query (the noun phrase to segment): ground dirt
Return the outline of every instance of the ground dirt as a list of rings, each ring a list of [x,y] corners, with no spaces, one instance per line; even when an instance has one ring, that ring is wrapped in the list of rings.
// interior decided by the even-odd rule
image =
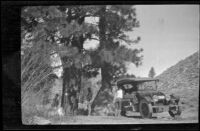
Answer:
[[[52,119],[51,124],[60,124],[65,125],[72,124],[155,124],[174,123],[198,123],[198,112],[183,111],[181,117],[176,119],[173,119],[173,118],[169,116],[168,112],[165,112],[157,114],[153,114],[153,115],[152,119],[142,119],[139,113],[134,112],[129,112],[127,113],[127,117],[119,116],[120,117],[110,116],[76,116],[68,118],[67,117],[61,120],[53,120]]]

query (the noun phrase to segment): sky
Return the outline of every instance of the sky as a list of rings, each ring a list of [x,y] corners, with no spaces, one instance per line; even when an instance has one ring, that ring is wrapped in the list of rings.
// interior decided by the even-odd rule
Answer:
[[[144,51],[140,54],[144,55],[141,66],[137,67],[133,64],[127,64],[128,74],[133,74],[138,77],[148,77],[148,74],[151,67],[154,67],[156,75],[160,74],[168,68],[170,67],[199,50],[199,5],[136,5],[136,10],[137,18],[140,23],[140,27],[129,33],[130,38],[135,38],[140,35],[141,41],[136,45],[134,45],[130,48],[143,48]],[[90,48],[94,48],[98,46],[99,42],[94,40],[84,42],[84,48],[86,49]],[[98,22],[98,18],[90,17],[84,20],[89,23],[95,24]],[[56,71],[61,76],[62,69]]]
[[[158,75],[174,64],[199,50],[199,5],[136,5],[137,18],[140,22],[140,27],[134,31],[129,33],[130,37],[135,38],[133,37],[140,36],[142,40],[136,45],[132,46],[132,48],[142,48],[145,50],[141,53],[144,54],[143,63],[140,67],[136,68],[135,65],[131,64],[128,65],[128,74],[134,74],[141,77],[147,77],[151,67],[154,67],[157,76]]]

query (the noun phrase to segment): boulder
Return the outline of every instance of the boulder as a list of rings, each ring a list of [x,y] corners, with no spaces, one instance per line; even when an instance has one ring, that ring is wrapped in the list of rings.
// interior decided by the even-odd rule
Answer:
[[[51,124],[51,121],[46,119],[42,117],[34,116],[33,119],[33,124],[40,125],[47,125]]]

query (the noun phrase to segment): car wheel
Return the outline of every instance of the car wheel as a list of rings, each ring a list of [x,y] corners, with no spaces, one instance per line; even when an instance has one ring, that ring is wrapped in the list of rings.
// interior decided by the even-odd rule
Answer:
[[[143,99],[143,100],[140,101],[139,108],[140,113],[143,119],[144,118],[151,118],[152,116],[152,111],[153,113],[152,106],[150,103]]]
[[[175,118],[176,117],[180,116],[182,112],[181,108],[180,107],[179,105],[177,110],[176,110],[172,108],[168,110],[170,111],[168,111],[170,115],[170,116]]]

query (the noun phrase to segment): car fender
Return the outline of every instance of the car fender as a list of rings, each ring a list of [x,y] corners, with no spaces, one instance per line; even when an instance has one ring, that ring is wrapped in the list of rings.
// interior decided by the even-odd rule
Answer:
[[[152,99],[150,96],[144,96],[143,99],[144,99],[148,102],[151,103]]]

